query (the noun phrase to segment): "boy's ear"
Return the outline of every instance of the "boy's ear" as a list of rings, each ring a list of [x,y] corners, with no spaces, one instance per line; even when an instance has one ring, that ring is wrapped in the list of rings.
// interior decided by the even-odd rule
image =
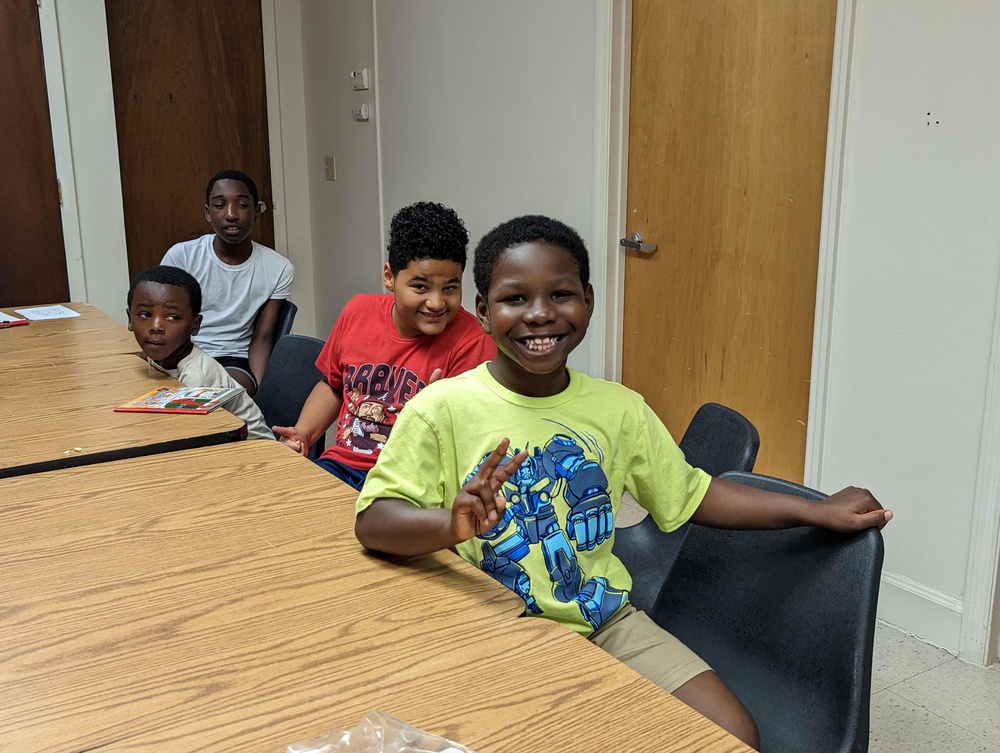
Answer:
[[[194,336],[198,334],[204,317],[200,314],[193,318],[192,326],[190,331],[190,335]]]
[[[475,298],[475,311],[481,327],[485,334],[491,334],[491,326],[488,306],[486,301],[481,294],[477,292]]]
[[[394,292],[394,283],[395,277],[392,272],[389,262],[385,262],[383,269],[383,282],[385,289],[389,292]]]
[[[127,328],[129,332],[134,331],[131,319],[130,308],[126,308],[126,318]]]
[[[205,205],[204,206],[205,214],[205,218],[208,223],[211,224],[211,219],[210,208],[208,204],[207,204]]]
[[[594,290],[592,285],[589,282],[585,290],[585,302],[587,311],[589,316],[593,314],[595,302]]]

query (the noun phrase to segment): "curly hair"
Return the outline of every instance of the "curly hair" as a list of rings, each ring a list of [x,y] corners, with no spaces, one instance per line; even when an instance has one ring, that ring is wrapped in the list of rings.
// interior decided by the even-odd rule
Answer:
[[[496,263],[503,252],[512,247],[528,243],[545,243],[565,249],[573,258],[578,268],[582,284],[585,288],[589,283],[589,257],[585,243],[575,230],[562,222],[542,215],[525,215],[502,223],[482,237],[475,251],[473,271],[476,290],[483,298],[487,298],[491,279]]]
[[[187,292],[193,316],[200,315],[202,303],[202,293],[200,285],[196,279],[185,270],[172,266],[162,265],[148,268],[140,272],[132,279],[127,296],[127,306],[131,310],[134,292],[138,285],[143,282],[151,282],[179,287]]]
[[[469,234],[462,221],[454,210],[439,203],[417,202],[399,210],[391,219],[388,248],[388,261],[392,272],[395,276],[412,261],[426,259],[450,260],[458,263],[464,272],[467,261]]]
[[[253,200],[254,207],[257,207],[259,200],[258,190],[254,181],[247,175],[239,170],[227,169],[219,172],[212,176],[207,185],[206,190],[206,206],[210,203],[211,193],[216,183],[221,180],[235,180],[243,182],[249,191]]]

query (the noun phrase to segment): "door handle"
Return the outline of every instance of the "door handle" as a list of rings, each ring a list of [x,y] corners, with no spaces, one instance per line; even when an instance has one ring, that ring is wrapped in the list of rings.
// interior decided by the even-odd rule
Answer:
[[[633,233],[627,238],[620,238],[620,246],[638,252],[642,252],[650,254],[657,250],[657,245],[650,243],[643,243],[640,233]]]

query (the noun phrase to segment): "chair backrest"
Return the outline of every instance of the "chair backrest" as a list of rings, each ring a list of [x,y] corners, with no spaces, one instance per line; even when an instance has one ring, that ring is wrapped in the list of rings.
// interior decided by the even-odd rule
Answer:
[[[752,471],[760,444],[759,433],[748,419],[733,409],[716,403],[706,403],[697,410],[682,438],[679,445],[689,463],[704,470],[714,477],[731,470]]]
[[[292,426],[297,420],[302,407],[313,388],[322,378],[322,374],[315,366],[315,362],[324,344],[323,340],[301,335],[286,335],[277,340],[254,399],[261,411],[268,426]],[[325,438],[321,437],[310,449],[308,456],[313,459],[319,457],[325,446]]]
[[[616,529],[613,551],[631,575],[633,583],[629,595],[629,602],[638,609],[650,612],[687,535],[687,525],[668,533],[660,530],[650,515],[646,515],[640,522],[632,526]]]
[[[751,422],[736,411],[716,403],[707,403],[697,410],[679,444],[689,463],[715,476],[727,471],[737,470],[748,471],[753,469],[760,441],[758,432]],[[616,530],[614,551],[633,577],[633,587],[629,596],[631,603],[639,609],[650,611],[686,536],[687,524],[670,533],[660,531],[650,516],[646,516],[638,525]]]
[[[883,540],[877,528],[846,536],[810,526],[778,531],[724,531],[692,525],[675,563],[649,615],[705,659],[748,708],[759,726],[763,751],[867,751],[872,657],[878,589],[883,557]],[[725,473],[721,477],[756,487],[817,500],[825,495],[790,482],[749,473]]]
[[[275,342],[279,339],[290,334],[297,311],[297,306],[289,299],[285,299],[282,303],[279,312],[275,335]]]

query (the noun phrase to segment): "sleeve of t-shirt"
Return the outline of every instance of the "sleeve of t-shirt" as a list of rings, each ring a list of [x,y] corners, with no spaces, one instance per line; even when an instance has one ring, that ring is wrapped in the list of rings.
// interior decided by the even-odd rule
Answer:
[[[292,290],[292,285],[294,278],[294,268],[290,261],[284,258],[284,262],[276,283],[275,288],[270,297],[272,299],[280,299],[284,300],[290,298]]]
[[[184,265],[184,259],[179,246],[175,244],[165,254],[161,262],[161,265],[178,267],[179,268],[186,269]]]
[[[444,482],[441,472],[442,442],[436,430],[425,418],[419,409],[414,409],[412,401],[420,398],[419,393],[398,416],[389,439],[382,450],[374,467],[367,475],[362,491],[356,503],[356,515],[368,508],[376,499],[385,498],[404,500],[425,508],[441,508],[444,503]]]
[[[225,404],[224,408],[241,420],[247,425],[249,439],[274,439],[274,435],[267,425],[260,409],[252,399],[243,392]],[[233,386],[239,386],[233,379]]]
[[[178,381],[187,386],[232,388],[240,386],[217,361],[201,352],[200,357],[183,362],[177,375]],[[250,439],[275,439],[266,423],[261,411],[254,401],[243,392],[224,404],[224,409],[246,423]]]
[[[625,485],[637,502],[649,512],[661,530],[672,531],[688,521],[697,509],[707,491],[712,478],[701,469],[694,468],[687,463],[682,452],[656,414],[643,402],[641,408],[639,429],[635,432],[635,444],[628,466],[628,480]]]
[[[350,336],[350,328],[345,321],[350,317],[353,306],[350,300],[338,317],[316,361],[315,365],[329,385],[337,391],[343,389],[343,348],[344,338]]]

